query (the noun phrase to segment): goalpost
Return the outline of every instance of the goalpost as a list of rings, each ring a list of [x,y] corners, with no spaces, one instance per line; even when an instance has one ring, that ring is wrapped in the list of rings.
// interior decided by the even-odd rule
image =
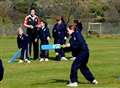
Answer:
[[[88,35],[97,35],[95,34],[99,35],[102,34],[102,23],[95,23],[89,22],[88,25],[88,31],[87,29]]]

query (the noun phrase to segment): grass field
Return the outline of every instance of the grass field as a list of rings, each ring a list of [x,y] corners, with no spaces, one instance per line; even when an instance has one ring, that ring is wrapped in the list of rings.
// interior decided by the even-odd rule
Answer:
[[[28,64],[22,63],[24,64],[19,64],[16,62],[12,64],[8,64],[8,61],[12,55],[13,55],[16,50],[16,40],[11,38],[6,38],[2,39],[1,37],[0,42],[0,57],[3,60],[5,69],[5,73],[3,81],[0,84],[0,88],[69,88],[65,86],[69,78],[69,74],[70,68],[72,61],[64,61],[58,62],[54,60],[54,58],[55,54],[54,51],[52,51],[50,52],[50,56],[53,60],[51,60],[48,62],[42,62],[40,63],[37,59],[36,61],[32,61],[32,63]],[[96,85],[89,84],[87,80],[81,75],[79,71],[78,72],[79,79],[80,83],[78,88],[120,88],[120,80],[118,80],[118,77],[120,77],[120,39],[103,39],[89,38],[91,39],[87,39],[88,45],[89,43],[90,53],[91,53],[88,65],[98,81],[100,82],[98,83],[100,84]],[[69,52],[66,56],[69,57],[71,56]]]

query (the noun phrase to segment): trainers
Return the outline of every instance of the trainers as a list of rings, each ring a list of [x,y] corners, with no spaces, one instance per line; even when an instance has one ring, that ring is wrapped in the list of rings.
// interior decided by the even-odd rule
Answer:
[[[46,63],[48,60],[49,62],[48,58],[45,58]]]
[[[98,81],[95,79],[90,83],[94,84],[98,84]]]
[[[68,59],[64,57],[62,57],[61,60],[67,61]]]
[[[18,64],[19,63],[23,63],[23,60],[19,60]]]
[[[44,61],[44,58],[42,58],[41,57],[40,62]]]
[[[76,82],[72,82],[74,83],[70,83],[66,86],[73,87],[77,87],[78,85],[78,83]]]
[[[27,63],[31,63],[31,61],[27,59],[25,59],[26,64]]]
[[[70,60],[74,61],[76,58],[77,57],[74,57],[70,58]]]

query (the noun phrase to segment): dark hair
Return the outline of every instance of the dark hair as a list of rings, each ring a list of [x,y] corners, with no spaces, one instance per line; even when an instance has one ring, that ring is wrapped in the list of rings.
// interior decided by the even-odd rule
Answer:
[[[57,18],[56,16],[56,21],[60,21],[61,20],[64,24],[65,22],[64,17],[62,16],[58,16]]]
[[[64,24],[65,22],[63,15],[62,17],[61,15],[61,19]]]
[[[30,11],[33,10],[35,10],[35,8],[31,8]]]
[[[80,21],[76,19],[72,21],[75,23],[78,24],[79,22]]]
[[[76,26],[74,25],[70,25],[67,27],[71,30],[75,30],[74,31],[76,30]]]
[[[40,21],[43,22],[45,25],[46,28],[48,25],[46,21],[42,20]]]
[[[57,23],[60,19],[60,17],[58,15],[56,18]]]
[[[35,8],[31,8],[29,11],[30,14],[33,9],[36,13],[36,9]]]

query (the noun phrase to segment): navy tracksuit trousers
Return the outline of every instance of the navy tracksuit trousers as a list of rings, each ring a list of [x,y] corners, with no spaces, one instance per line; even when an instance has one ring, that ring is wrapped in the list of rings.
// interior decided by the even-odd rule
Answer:
[[[88,59],[89,57],[89,53],[84,52],[82,53],[77,57],[76,58],[72,65],[71,70],[70,77],[70,81],[73,82],[78,82],[78,78],[77,80],[78,77],[77,76],[77,70],[79,69],[84,76],[88,81],[93,81],[94,79],[93,75],[92,74],[87,66]]]
[[[48,58],[49,54],[49,51],[47,50],[40,50],[40,57],[43,58]],[[41,41],[41,45],[44,45],[49,44],[47,40],[45,41]]]
[[[58,49],[54,50],[56,51],[57,54],[58,52],[58,59],[61,59],[61,57],[65,57],[65,53],[63,49],[61,48],[62,49]],[[55,39],[54,43],[57,44],[61,44],[61,45],[65,44],[65,40],[63,39]]]

